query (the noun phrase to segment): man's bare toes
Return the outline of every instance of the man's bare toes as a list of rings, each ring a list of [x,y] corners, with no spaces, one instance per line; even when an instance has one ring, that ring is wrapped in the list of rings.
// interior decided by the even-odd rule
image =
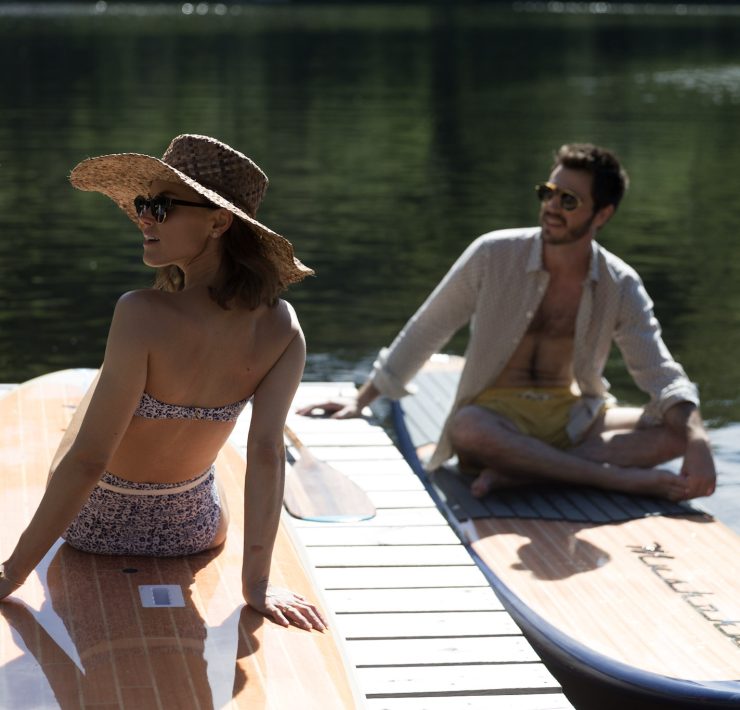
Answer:
[[[471,484],[471,492],[474,497],[479,498],[483,498],[493,489],[497,474],[489,469],[483,469],[475,480]]]

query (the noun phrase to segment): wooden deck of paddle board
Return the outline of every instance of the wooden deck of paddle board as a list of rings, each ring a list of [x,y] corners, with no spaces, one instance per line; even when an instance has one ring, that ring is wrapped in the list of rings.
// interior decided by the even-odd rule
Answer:
[[[457,523],[496,589],[535,641],[543,646],[555,662],[579,663],[584,676],[602,674],[597,683],[611,682],[630,693],[633,701],[644,696],[651,708],[661,698],[672,707],[737,707],[740,690],[740,572],[738,561],[740,539],[734,531],[699,510],[659,515],[642,513],[628,518],[556,519],[524,513],[520,518],[473,501],[483,512],[467,507],[469,518]],[[430,361],[413,381],[419,391],[400,402],[405,430],[413,446],[422,448],[438,437],[459,376],[462,360],[441,356]],[[604,696],[615,697],[601,685]],[[599,506],[609,502],[598,498]]]
[[[394,710],[559,710],[572,707],[500,602],[382,428],[363,420],[340,422],[291,416],[290,424],[313,453],[340,469],[369,492],[379,512],[372,520],[349,524],[310,523],[294,520],[289,525],[313,566],[311,576],[321,589],[320,603],[330,615],[333,635],[339,633],[368,708]],[[298,701],[290,673],[301,675],[302,656],[291,658],[286,672],[263,666],[266,658],[279,662],[287,650],[272,631],[283,631],[240,612],[238,595],[223,588],[228,565],[234,566],[240,542],[232,527],[227,555],[184,566],[167,560],[131,561],[139,582],[197,584],[194,595],[193,638],[170,638],[173,611],[167,611],[161,630],[148,641],[138,666],[125,638],[128,627],[140,625],[148,612],[131,603],[136,587],[129,574],[121,592],[121,565],[108,566],[103,558],[96,558],[94,579],[89,578],[89,557],[63,546],[53,549],[21,592],[22,604],[4,607],[7,623],[0,619],[0,707],[133,707],[139,709],[183,707],[311,708],[305,697]],[[3,553],[30,515],[43,486],[36,481],[1,511],[13,521],[0,527]],[[337,395],[351,385],[303,384],[295,404]],[[283,690],[268,702],[245,691],[253,677],[263,680],[270,675]],[[362,707],[361,698],[349,699],[329,685],[334,700],[323,707]],[[227,478],[237,478],[241,462],[233,457],[219,463]],[[290,643],[313,644],[322,636],[291,630]],[[231,441],[243,451],[246,428],[240,421]],[[72,604],[65,594],[70,585],[86,591]],[[28,468],[26,443],[15,450],[23,468]],[[154,690],[156,676],[170,680],[162,690]],[[111,705],[98,702],[109,696],[113,687],[118,701]],[[137,612],[132,618],[121,612],[121,601]],[[34,442],[49,452],[56,443],[47,440]],[[71,686],[73,701],[64,701],[64,683]],[[316,676],[321,672],[309,664],[308,671]]]
[[[231,501],[231,528],[226,544],[217,551],[177,558],[111,557],[84,554],[58,542],[20,590],[0,605],[0,709],[99,708],[142,710],[208,710],[218,708],[343,710],[363,706],[364,696],[358,691],[352,666],[346,660],[343,638],[334,630],[324,634],[281,628],[245,606],[241,594],[242,510],[244,459],[233,446],[225,446],[217,461],[218,474]],[[0,397],[0,553],[7,554],[34,511],[44,489],[49,462],[90,377],[90,371],[68,371],[61,376],[44,377]],[[326,606],[286,513],[277,540],[272,581],[314,598]]]
[[[288,424],[313,454],[343,472],[368,492],[378,511],[374,519],[348,524],[292,521],[315,568],[315,575],[331,608],[371,710],[461,710],[465,708],[493,710],[552,710],[572,707],[555,680],[536,655],[438,509],[382,428],[366,420],[329,420],[291,415]],[[294,405],[318,401],[354,390],[351,384],[303,383]],[[245,426],[237,426],[231,441],[243,449]]]

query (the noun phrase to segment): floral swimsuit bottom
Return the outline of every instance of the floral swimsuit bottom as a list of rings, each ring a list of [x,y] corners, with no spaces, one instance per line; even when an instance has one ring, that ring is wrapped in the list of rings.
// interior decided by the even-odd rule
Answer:
[[[211,547],[220,524],[221,512],[220,500],[215,478],[215,466],[211,465],[206,471],[191,480],[173,483],[144,483],[125,480],[106,471],[81,510],[62,537],[72,546],[85,552],[116,555],[177,556],[198,553]],[[195,419],[207,421],[233,421],[238,417],[248,400],[216,408],[195,407],[167,404],[144,393],[134,415],[151,419]]]

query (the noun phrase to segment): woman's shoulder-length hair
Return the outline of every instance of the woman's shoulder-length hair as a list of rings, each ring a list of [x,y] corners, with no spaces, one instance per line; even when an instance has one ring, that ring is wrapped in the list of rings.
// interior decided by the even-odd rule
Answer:
[[[221,253],[221,263],[214,283],[209,287],[210,295],[217,304],[227,310],[233,305],[239,305],[253,310],[261,305],[275,306],[286,287],[281,280],[277,266],[266,254],[262,244],[247,223],[235,218],[227,231],[220,237]],[[159,268],[156,275],[154,287],[168,292],[180,291],[184,286],[184,276],[179,267],[172,265]]]

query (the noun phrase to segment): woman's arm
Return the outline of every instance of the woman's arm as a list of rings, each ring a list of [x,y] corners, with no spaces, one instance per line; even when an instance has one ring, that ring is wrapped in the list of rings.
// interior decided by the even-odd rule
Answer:
[[[78,434],[91,400],[100,378],[100,371],[98,371],[92,381],[85,394],[78,405],[57,449],[50,465],[47,482],[48,485],[56,469],[63,458],[70,450]]]
[[[247,448],[247,463],[244,505],[244,551],[242,576],[244,597],[251,606],[286,627],[291,623],[302,628],[324,630],[326,624],[316,607],[301,596],[272,586],[269,582],[272,553],[279,525],[284,492],[285,458],[283,430],[288,411],[301,378],[305,362],[305,341],[298,325],[294,319],[295,334],[288,346],[255,391]]]
[[[59,459],[48,483],[46,491],[30,523],[21,536],[12,554],[5,563],[5,574],[14,584],[0,582],[0,599],[12,592],[33,570],[53,544],[74,519],[90,495],[126,430],[145,386],[147,366],[147,349],[143,330],[142,301],[133,293],[120,298],[113,317],[104,360],[97,384],[73,442],[66,441],[63,445],[68,450]]]

